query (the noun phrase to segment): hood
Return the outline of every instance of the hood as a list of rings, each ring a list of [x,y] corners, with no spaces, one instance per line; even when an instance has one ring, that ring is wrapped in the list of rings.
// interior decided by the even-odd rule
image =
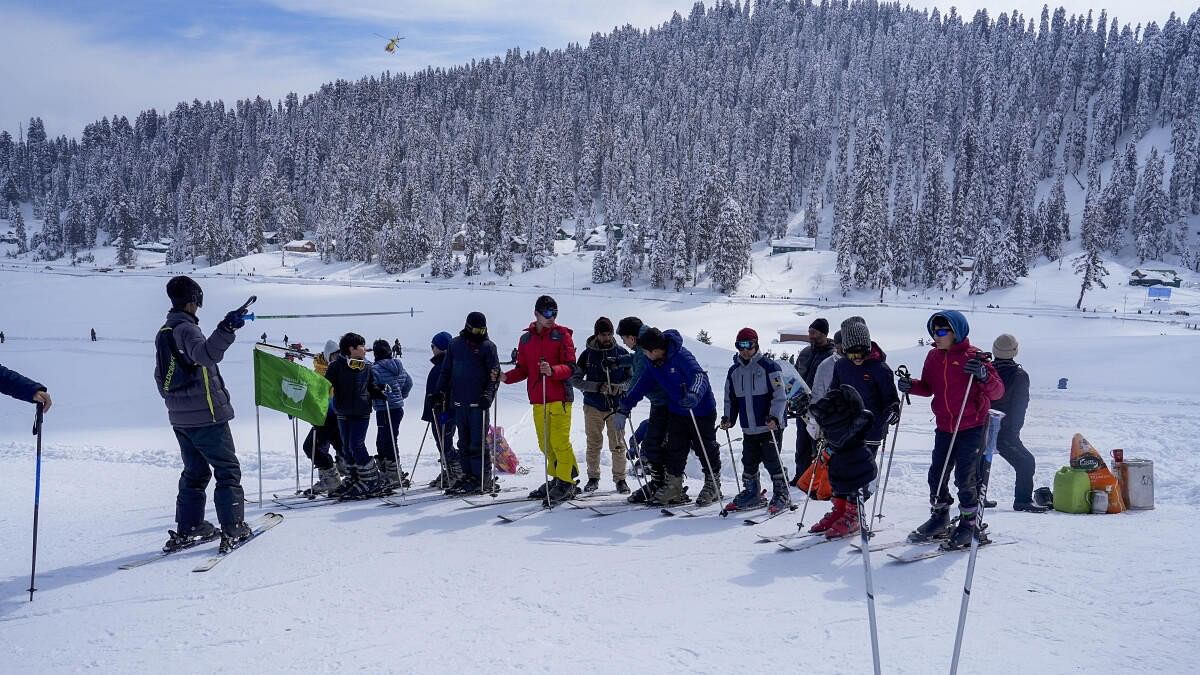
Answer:
[[[868,360],[874,359],[880,362],[886,361],[886,353],[878,346],[876,342],[871,341],[871,350],[868,356]]]
[[[378,360],[374,364],[375,367],[383,370],[395,376],[399,376],[401,369],[399,361],[392,358]]]
[[[600,345],[596,336],[594,335],[589,337],[586,343],[586,347],[596,351],[605,352],[613,350],[619,345],[616,339],[614,339],[611,345],[607,347]]]
[[[669,329],[662,332],[667,341],[666,359],[669,359],[678,354],[683,345],[683,339],[681,334],[675,329]]]
[[[965,316],[960,312],[956,310],[947,310],[933,314],[927,321],[927,333],[933,338],[933,322],[939,317],[943,317],[949,323],[955,334],[955,342],[956,344],[966,339],[969,333],[969,324]]]

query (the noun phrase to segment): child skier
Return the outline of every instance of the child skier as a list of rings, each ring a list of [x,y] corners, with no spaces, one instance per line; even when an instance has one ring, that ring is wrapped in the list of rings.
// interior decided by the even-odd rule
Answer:
[[[303,443],[304,454],[311,459],[318,472],[318,480],[306,494],[311,495],[326,493],[338,487],[342,482],[342,477],[348,469],[342,450],[342,444],[333,399],[331,396],[324,423],[320,426],[312,426]],[[338,345],[332,340],[328,340],[322,353],[314,356],[314,371],[324,378],[331,362],[339,358]],[[331,446],[337,454],[337,463],[329,452]]]
[[[384,394],[375,382],[372,370],[365,359],[366,351],[365,339],[360,335],[348,332],[339,339],[339,358],[329,365],[324,377],[332,383],[334,406],[347,463],[348,478],[328,494],[339,499],[361,499],[383,492],[384,486],[378,467],[366,448],[365,440],[369,427],[373,399],[384,399]]]
[[[874,422],[874,415],[864,407],[863,401],[855,387],[844,384],[832,389],[820,400],[809,406],[808,413],[814,423],[819,426],[829,454],[828,466],[830,483],[833,491],[832,510],[810,528],[809,532],[824,532],[828,539],[840,538],[860,531],[858,516],[858,499],[877,474],[876,466],[871,450],[866,446],[865,439]]]
[[[937,421],[932,461],[928,475],[931,510],[931,517],[908,536],[910,541],[919,542],[949,536],[948,547],[967,546],[977,531],[978,496],[976,471],[984,438],[990,403],[1002,397],[1004,386],[994,367],[980,351],[971,345],[968,339],[969,325],[964,315],[954,309],[933,314],[926,323],[934,346],[927,355],[919,379],[901,378],[898,384],[900,392],[933,397],[931,405]],[[953,502],[948,489],[949,472],[952,468],[958,494],[960,513],[957,524],[950,533],[949,508]]]
[[[492,456],[484,457],[484,444],[489,410],[496,394],[500,369],[495,345],[488,337],[486,318],[481,312],[470,312],[467,317],[464,328],[449,344],[439,377],[437,390],[432,401],[435,411],[439,406],[451,411],[458,434],[458,453],[461,478],[447,490],[448,494],[494,494],[500,489],[494,475]]]
[[[893,371],[886,362],[886,355],[871,338],[867,324],[859,316],[844,321],[841,327],[842,347],[845,357],[835,362],[829,389],[835,389],[843,384],[849,384],[857,390],[866,409],[872,413],[873,421],[865,436],[865,442],[874,458],[886,435],[887,426],[897,424],[899,417],[899,398],[895,387]]]
[[[450,333],[443,331],[436,334],[431,340],[431,368],[428,374],[421,419],[434,429],[434,439],[439,452],[439,462],[444,462],[438,476],[429,483],[429,487],[438,487],[445,490],[457,483],[461,473],[457,451],[454,447],[454,426],[449,415],[442,406],[435,407],[433,402],[436,394],[447,351],[453,339]]]
[[[780,454],[787,396],[781,368],[775,361],[760,353],[757,331],[747,327],[737,332],[735,344],[737,352],[728,371],[724,389],[724,414],[720,422],[720,429],[727,430],[739,422],[742,429],[743,490],[725,507],[726,511],[743,510],[762,506],[759,479],[760,462],[766,467],[774,490],[767,510],[772,514],[790,507],[791,501]]]
[[[384,391],[386,399],[374,401],[376,428],[376,461],[382,474],[385,489],[406,488],[411,486],[407,475],[398,464],[397,445],[398,429],[404,414],[403,404],[412,389],[413,382],[400,360],[393,357],[394,352],[386,340],[378,339],[371,345],[375,361],[372,365],[374,380]]]

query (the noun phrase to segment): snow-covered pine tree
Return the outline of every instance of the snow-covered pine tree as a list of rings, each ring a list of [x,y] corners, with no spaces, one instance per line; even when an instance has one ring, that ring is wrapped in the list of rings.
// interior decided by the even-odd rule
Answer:
[[[1109,274],[1101,256],[1101,242],[1097,233],[1101,224],[1102,214],[1097,200],[1091,198],[1086,206],[1081,229],[1081,242],[1084,252],[1073,260],[1073,267],[1077,275],[1081,276],[1081,291],[1075,308],[1080,309],[1086,292],[1096,287],[1107,288],[1103,278]]]
[[[1156,147],[1151,149],[1138,184],[1134,222],[1135,241],[1139,262],[1150,260],[1161,260],[1170,247],[1170,235],[1168,231],[1169,203],[1168,198],[1163,188],[1163,161]]]
[[[9,222],[12,227],[17,240],[17,253],[22,254],[28,252],[28,235],[23,214],[19,203],[13,201],[9,208]]]
[[[60,219],[60,213],[56,200],[51,200],[43,209],[43,222],[41,242],[38,252],[44,260],[55,260],[61,258],[64,253],[64,238],[63,229]]]
[[[1042,222],[1043,240],[1041,247],[1042,252],[1048,260],[1053,261],[1061,257],[1065,231],[1069,229],[1069,215],[1066,202],[1064,175],[1060,173],[1049,196],[1046,201],[1045,216]]]
[[[749,227],[741,206],[732,196],[727,196],[722,203],[718,224],[718,236],[710,275],[717,289],[723,293],[733,293],[747,270],[749,261],[750,241]]]

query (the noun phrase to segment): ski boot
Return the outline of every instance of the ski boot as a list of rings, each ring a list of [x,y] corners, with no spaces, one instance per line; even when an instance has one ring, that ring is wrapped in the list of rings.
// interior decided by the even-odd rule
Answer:
[[[341,482],[338,486],[328,492],[328,497],[336,499],[340,499],[359,482],[358,473],[359,475],[359,468],[355,466],[347,466],[346,470],[342,474]]]
[[[548,503],[553,506],[569,500],[575,498],[579,492],[579,486],[574,482],[569,482],[556,478],[551,481]]]
[[[662,464],[650,464],[649,476],[644,485],[630,495],[626,500],[630,503],[647,503],[656,493],[665,481],[665,469]]]
[[[755,508],[762,505],[764,500],[761,496],[761,491],[758,478],[754,476],[743,475],[743,490],[736,495],[733,500],[724,506],[723,511],[725,513]]]
[[[385,488],[391,490],[400,488],[406,477],[400,470],[396,461],[387,459],[382,457],[376,457],[375,460],[381,475],[381,481]]]
[[[587,482],[583,488],[583,492],[589,493],[597,491],[599,488],[599,478],[589,478]]]
[[[221,542],[219,548],[220,553],[226,553],[235,548],[252,536],[252,529],[244,522],[240,522],[222,530],[221,535]]]
[[[340,498],[344,500],[353,500],[364,499],[384,493],[384,482],[378,469],[373,460],[369,460],[367,464],[357,467],[357,479],[351,487],[341,494]]]
[[[305,496],[312,497],[321,494],[327,493],[339,486],[342,482],[336,468],[328,468],[318,469],[318,480],[312,487],[304,492]]]
[[[827,539],[834,539],[848,536],[860,532],[860,525],[858,517],[858,508],[856,503],[844,498],[835,497],[834,499],[842,501],[843,507],[841,514],[824,533]]]
[[[811,533],[819,533],[826,532],[838,522],[842,517],[848,504],[847,500],[837,497],[832,497],[832,509],[808,530]]]
[[[169,538],[162,548],[163,553],[170,553],[210,541],[218,537],[220,533],[210,522],[204,520],[199,524],[186,530],[182,529],[178,532],[173,530],[169,530]]]
[[[701,507],[706,506],[715,502],[720,498],[720,489],[717,477],[709,473],[705,473],[705,483],[695,501],[696,505]]]
[[[666,474],[663,482],[654,493],[647,501],[647,503],[662,506],[667,506],[685,503],[689,501],[683,486],[683,475]]]
[[[772,476],[772,483],[773,493],[767,508],[768,514],[773,515],[785,510],[793,508],[788,484],[784,476],[780,475],[778,476]]]
[[[949,505],[940,503],[932,506],[930,518],[909,534],[907,539],[909,543],[923,543],[946,538],[949,534]]]
[[[618,494],[630,494],[630,489],[627,483],[624,479],[617,479],[615,482],[615,489]]]
[[[984,528],[979,525],[978,510],[974,509],[963,509],[955,520],[955,524],[949,536],[939,547],[943,550],[954,550],[969,547],[973,538],[978,539],[980,546],[991,542],[986,535]]]
[[[537,488],[528,494],[528,498],[531,500],[535,500],[546,501],[546,495],[550,482],[544,482]]]

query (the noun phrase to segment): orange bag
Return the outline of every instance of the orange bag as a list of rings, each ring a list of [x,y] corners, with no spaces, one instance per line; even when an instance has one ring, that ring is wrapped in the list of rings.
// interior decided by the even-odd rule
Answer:
[[[509,445],[504,435],[502,427],[490,426],[486,438],[487,447],[494,448],[494,460],[496,468],[503,473],[515,474],[520,472],[519,460]]]
[[[1101,454],[1080,434],[1076,432],[1072,441],[1070,465],[1074,468],[1087,469],[1092,491],[1106,491],[1108,495],[1108,507],[1107,514],[1120,513],[1126,509],[1118,480],[1107,466]]]
[[[833,495],[828,469],[827,461],[823,452],[806,470],[793,484],[803,491],[808,491],[811,486],[810,498],[821,501],[826,501],[831,499]]]

